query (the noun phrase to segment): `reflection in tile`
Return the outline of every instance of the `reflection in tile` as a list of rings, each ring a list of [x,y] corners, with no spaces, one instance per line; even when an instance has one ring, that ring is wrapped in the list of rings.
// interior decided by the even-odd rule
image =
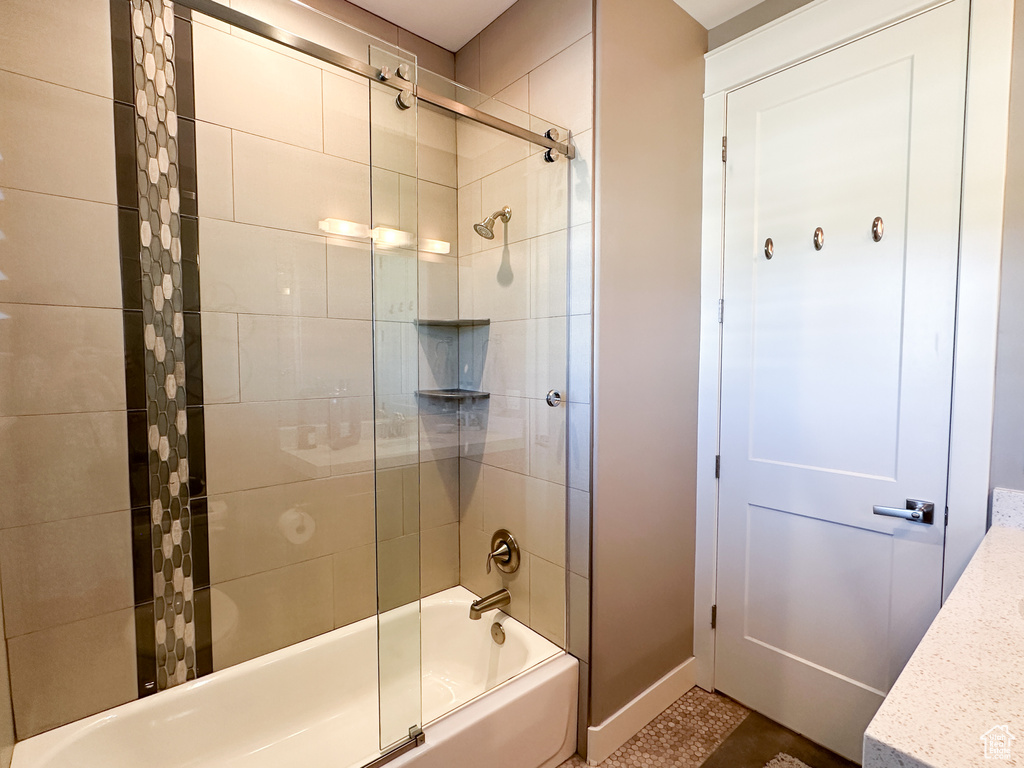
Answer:
[[[365,321],[312,318],[295,318],[240,314],[238,318],[239,380],[242,401],[284,400],[363,396],[371,395],[373,382],[372,371],[371,324]]]
[[[325,557],[222,583],[211,587],[211,604],[214,668],[219,670],[321,634],[334,628],[333,605],[333,586],[334,578],[332,557]]]
[[[4,564],[3,580],[4,616],[7,634],[11,637],[37,631],[110,612],[133,605],[131,525],[129,511],[124,511],[3,530],[0,534],[0,558]]]
[[[566,421],[567,407],[563,405],[552,409],[544,400],[531,400],[530,471],[532,476],[563,484],[566,482]]]
[[[0,418],[0,487],[3,491],[0,501],[0,527],[20,526],[129,508],[127,431],[124,412],[91,413]]]
[[[41,732],[108,709],[135,699],[137,695],[134,615],[132,607],[70,624],[12,638],[8,641],[11,687],[18,738],[25,739]]]
[[[205,218],[200,227],[202,254],[202,309],[206,311],[321,317],[326,316],[327,300],[325,284],[326,266],[326,242],[323,236],[301,234]]]
[[[209,498],[209,522],[211,577],[213,584],[369,545],[374,541],[374,483],[372,474],[361,473],[352,475],[295,483],[214,496]]]
[[[17,415],[125,409],[124,349],[122,313],[115,309],[78,308],[31,305],[0,305],[0,355],[8,360],[0,373],[0,415]]]
[[[218,403],[239,402],[238,323],[238,317],[233,314],[213,312],[203,312],[202,317],[202,347],[204,354],[203,379],[205,403]]]

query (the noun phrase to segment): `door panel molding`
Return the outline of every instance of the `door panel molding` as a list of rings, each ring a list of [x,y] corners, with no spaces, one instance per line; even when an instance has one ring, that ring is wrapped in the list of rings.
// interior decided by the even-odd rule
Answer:
[[[960,262],[957,301],[956,338],[972,342],[957,345],[954,363],[948,502],[949,511],[942,598],[946,598],[987,530],[996,349],[1013,21],[1013,0],[972,2],[961,214]],[[715,686],[715,634],[710,621],[716,593],[718,490],[715,458],[719,453],[721,334],[719,307],[723,286],[725,173],[722,139],[726,132],[726,96],[731,90],[940,5],[945,1],[905,0],[818,0],[707,55],[705,108],[699,397],[698,408],[698,457],[694,644],[698,685],[712,691]]]

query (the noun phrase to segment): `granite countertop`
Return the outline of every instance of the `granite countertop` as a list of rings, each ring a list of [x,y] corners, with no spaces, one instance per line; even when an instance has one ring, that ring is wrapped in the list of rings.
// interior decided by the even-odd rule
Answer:
[[[1024,494],[1009,491],[1002,500],[994,499],[993,526],[868,728],[864,744],[864,768],[970,768],[974,766],[1024,766],[1024,530],[1016,511],[1024,509]],[[986,758],[986,744],[993,754]]]

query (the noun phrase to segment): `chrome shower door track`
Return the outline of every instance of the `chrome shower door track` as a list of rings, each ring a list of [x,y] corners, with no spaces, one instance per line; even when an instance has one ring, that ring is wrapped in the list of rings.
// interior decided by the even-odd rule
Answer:
[[[175,4],[179,5],[277,43],[306,55],[400,91],[412,91],[416,97],[436,106],[542,147],[553,150],[570,159],[575,159],[575,148],[569,141],[562,143],[466,105],[447,97],[436,94],[399,78],[381,80],[380,70],[355,58],[318,44],[211,0],[174,0]]]

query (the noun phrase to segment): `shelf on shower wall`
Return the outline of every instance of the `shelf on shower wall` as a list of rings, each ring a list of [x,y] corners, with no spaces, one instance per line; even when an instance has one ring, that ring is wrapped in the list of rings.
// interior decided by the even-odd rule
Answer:
[[[456,328],[469,327],[486,326],[490,324],[490,319],[458,319],[438,320],[420,319],[415,321],[416,325],[428,327],[452,327]]]
[[[427,398],[441,400],[468,401],[482,400],[490,398],[490,393],[486,392],[453,388],[448,389],[428,390],[418,390],[415,395]]]

